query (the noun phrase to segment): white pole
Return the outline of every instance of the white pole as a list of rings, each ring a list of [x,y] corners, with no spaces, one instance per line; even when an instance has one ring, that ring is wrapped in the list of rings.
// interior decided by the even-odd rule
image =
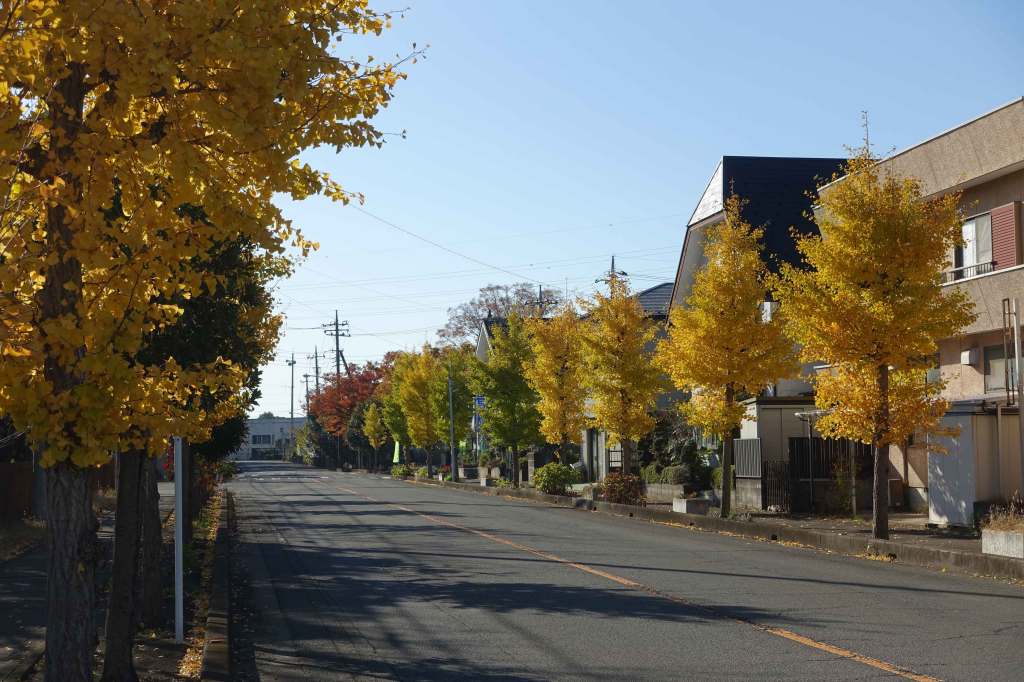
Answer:
[[[183,494],[183,471],[182,442],[180,438],[174,437],[174,458],[175,520],[175,642],[181,644],[183,641],[183,506],[182,502]]]
[[[1020,320],[1018,299],[1014,298],[1013,302],[1012,317],[1014,332],[1015,367],[1017,380],[1017,395],[1020,455],[1022,482],[1022,490],[1024,490],[1024,409],[1022,409],[1021,390],[1024,386],[1024,364],[1021,360]]]

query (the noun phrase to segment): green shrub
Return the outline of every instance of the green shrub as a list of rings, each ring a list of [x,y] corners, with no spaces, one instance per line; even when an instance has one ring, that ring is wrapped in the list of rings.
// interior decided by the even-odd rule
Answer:
[[[395,464],[391,467],[390,474],[393,476],[408,476],[412,473],[410,469],[407,465],[399,463],[401,464]]]
[[[495,487],[515,490],[519,489],[519,485],[511,481],[504,477],[501,477],[494,482]]]
[[[486,452],[481,452],[478,458],[478,467],[487,467],[490,457]]]
[[[722,489],[722,467],[716,467],[711,472],[711,484],[713,489],[717,490]],[[731,466],[732,480],[732,489],[735,490],[735,466]]]
[[[543,493],[557,495],[564,494],[568,486],[579,481],[579,472],[571,467],[559,462],[552,462],[535,470],[533,482],[536,489]]]
[[[656,462],[640,469],[640,476],[643,481],[647,483],[659,483],[663,482],[662,477],[662,466]]]
[[[690,467],[686,465],[674,465],[666,468],[662,473],[662,479],[665,483],[673,485],[683,485],[691,482]]]
[[[415,477],[424,479],[429,478],[430,475],[428,467],[424,466],[416,470]]]
[[[636,504],[644,499],[642,480],[634,474],[625,475],[613,473],[605,477],[603,484],[606,501],[622,504]]]

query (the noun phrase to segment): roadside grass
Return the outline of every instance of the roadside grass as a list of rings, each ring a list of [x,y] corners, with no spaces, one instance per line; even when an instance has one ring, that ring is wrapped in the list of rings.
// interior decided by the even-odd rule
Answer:
[[[209,607],[209,600],[213,565],[215,557],[215,542],[219,519],[221,491],[217,490],[212,495],[195,523],[193,544],[202,547],[202,554],[198,555],[199,565],[195,566],[200,572],[199,585],[191,595],[193,606],[193,616],[189,632],[186,638],[187,651],[179,666],[178,672],[184,679],[199,680],[202,663],[206,623]]]
[[[0,562],[6,561],[23,553],[45,539],[45,532],[46,526],[44,520],[28,517],[21,519],[0,521]]]
[[[97,515],[105,514],[114,510],[116,506],[116,491],[112,488],[104,488],[93,492],[93,512]]]

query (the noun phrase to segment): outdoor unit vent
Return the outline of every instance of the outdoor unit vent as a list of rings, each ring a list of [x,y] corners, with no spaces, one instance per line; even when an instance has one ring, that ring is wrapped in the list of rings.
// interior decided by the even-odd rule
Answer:
[[[979,360],[979,349],[976,347],[961,351],[961,364],[974,366],[978,364]]]

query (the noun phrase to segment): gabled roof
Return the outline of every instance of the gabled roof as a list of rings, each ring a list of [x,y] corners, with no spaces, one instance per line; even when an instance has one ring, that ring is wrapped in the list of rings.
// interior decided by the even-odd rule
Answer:
[[[723,161],[720,161],[713,174],[700,200],[694,210],[687,224],[689,226],[699,222],[723,210],[724,200],[724,189],[722,181]]]
[[[682,301],[688,294],[694,270],[703,264],[703,229],[721,219],[724,208],[724,198],[733,191],[747,203],[743,211],[743,218],[753,226],[765,228],[761,242],[764,248],[762,255],[770,270],[777,271],[780,263],[800,264],[800,257],[789,228],[795,228],[798,234],[811,234],[815,228],[807,216],[813,202],[807,193],[815,190],[818,184],[828,181],[841,167],[846,160],[841,158],[723,156],[690,219],[676,277],[673,305]]]
[[[482,320],[482,326],[488,338],[490,339],[494,337],[494,330],[496,327],[506,331],[508,327],[507,319],[503,317],[488,316]]]
[[[642,307],[644,312],[654,317],[667,317],[671,304],[674,282],[666,282],[639,292],[636,296]]]

